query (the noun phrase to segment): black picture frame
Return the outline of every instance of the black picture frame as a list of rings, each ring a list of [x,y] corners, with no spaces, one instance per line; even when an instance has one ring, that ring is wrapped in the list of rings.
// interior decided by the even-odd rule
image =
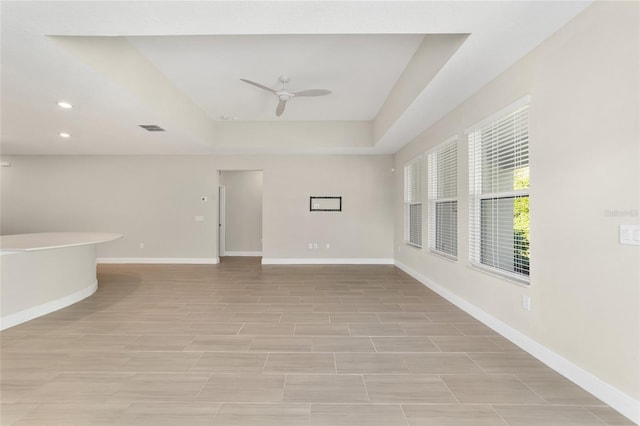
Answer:
[[[310,202],[309,207],[311,212],[342,212],[342,196],[310,196]],[[318,208],[317,205],[321,204],[313,201],[315,200],[337,200],[338,204],[337,208]],[[313,205],[316,204],[316,207]]]

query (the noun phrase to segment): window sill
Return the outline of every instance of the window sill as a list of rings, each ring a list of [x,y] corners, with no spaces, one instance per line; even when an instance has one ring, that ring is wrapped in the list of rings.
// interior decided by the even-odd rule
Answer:
[[[422,246],[408,242],[405,242],[405,246],[418,250],[422,250]]]
[[[452,262],[456,263],[458,262],[458,258],[449,254],[444,253],[433,249],[429,249],[429,253],[439,258]]]
[[[474,264],[469,264],[468,267],[473,270],[481,272],[485,274],[490,275],[494,277],[525,288],[530,288],[530,278],[519,278],[507,273],[503,273],[496,269],[482,266]]]

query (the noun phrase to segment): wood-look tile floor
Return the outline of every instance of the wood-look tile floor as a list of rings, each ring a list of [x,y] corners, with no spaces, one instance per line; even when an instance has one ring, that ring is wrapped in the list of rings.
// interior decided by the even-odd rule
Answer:
[[[257,258],[225,258],[220,265],[98,265],[99,291],[73,306],[1,332],[1,425],[154,425],[367,426],[554,425],[632,425],[609,407],[559,375],[393,266],[261,266]]]

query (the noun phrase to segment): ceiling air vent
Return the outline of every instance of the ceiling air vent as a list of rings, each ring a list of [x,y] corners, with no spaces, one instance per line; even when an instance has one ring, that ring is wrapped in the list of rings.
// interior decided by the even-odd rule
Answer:
[[[166,130],[157,125],[149,124],[151,125],[145,125],[143,124],[139,126],[146,130],[150,132],[163,132]]]

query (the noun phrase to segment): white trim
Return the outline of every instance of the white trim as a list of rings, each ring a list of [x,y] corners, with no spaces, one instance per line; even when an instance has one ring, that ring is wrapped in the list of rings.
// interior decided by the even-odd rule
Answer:
[[[610,406],[634,422],[640,423],[640,402],[618,389],[607,383],[536,341],[513,328],[474,305],[409,267],[396,260],[395,265],[399,268],[419,281],[424,285],[503,336],[551,368]]]
[[[445,140],[437,144],[431,148],[426,151],[424,155],[428,157],[428,155],[434,152],[435,152],[440,148],[448,144],[453,142],[457,142],[459,138],[458,134],[454,134],[456,135],[451,136]]]
[[[335,264],[352,264],[356,265],[365,264],[379,264],[390,265],[394,264],[394,260],[389,258],[262,258],[262,264],[296,265],[299,264],[324,264],[328,265]]]
[[[94,280],[84,288],[74,293],[62,297],[55,300],[14,313],[0,319],[0,330],[4,330],[50,313],[69,306],[90,296],[95,293],[98,287],[98,280]]]
[[[442,259],[452,262],[456,263],[458,262],[458,258],[457,256],[453,256],[447,253],[440,251],[436,249],[429,249],[426,251],[430,254]]]
[[[464,130],[464,134],[467,135],[490,123],[500,119],[509,114],[526,105],[530,104],[530,95],[526,95],[507,106],[501,109],[497,112],[475,123]]]
[[[220,256],[225,256],[226,246],[226,188],[224,185],[220,185],[218,189],[219,189],[219,194],[218,213],[219,215],[218,220],[219,224],[218,229],[218,250]],[[218,170],[219,180],[221,176],[221,171]]]
[[[108,257],[104,258],[97,258],[97,263],[100,264],[219,264],[219,257],[211,258],[140,258],[136,257],[132,258],[117,258]]]
[[[424,154],[418,154],[405,162],[403,165],[405,167],[414,163],[418,163],[422,161],[424,157]]]
[[[520,286],[524,288],[531,288],[530,276],[518,275],[514,273],[510,273],[501,269],[484,265],[479,263],[478,264],[470,262],[467,266],[470,269],[481,273],[490,275],[494,277],[513,284]]]
[[[225,251],[224,256],[241,256],[258,257],[262,256],[262,251]]]

